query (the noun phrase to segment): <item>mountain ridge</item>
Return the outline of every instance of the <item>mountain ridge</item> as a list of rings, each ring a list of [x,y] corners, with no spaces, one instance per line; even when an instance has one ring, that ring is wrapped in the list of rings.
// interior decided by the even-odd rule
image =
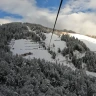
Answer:
[[[87,54],[90,54],[95,58],[94,50],[96,51],[95,45],[92,42],[93,42],[92,39],[93,40],[92,38],[82,35],[74,33],[60,33],[59,35],[55,33],[53,35],[52,41],[50,47],[49,44],[52,34],[52,33],[49,31],[53,29],[47,29],[46,31],[46,28],[41,26],[41,25],[26,23],[17,22],[19,23],[14,22],[16,23],[11,23],[2,25],[1,28],[4,31],[8,33],[9,39],[14,39],[15,43],[12,46],[14,47],[11,47],[13,52],[13,53],[18,54],[18,52],[21,56],[23,54],[25,55],[31,53],[31,57],[33,58],[34,57],[48,60],[53,62],[55,59],[55,62],[60,61],[64,61],[63,64],[66,64],[64,63],[67,59],[68,62],[68,58],[70,59],[69,62],[73,63],[77,68],[82,68],[82,64],[84,63],[89,64],[87,67],[89,66],[89,68],[88,70],[94,72],[95,70],[93,66],[94,64],[93,60],[92,59],[93,65],[91,65],[87,62],[81,60],[88,58]],[[43,55],[40,58],[40,55],[38,55],[43,53],[44,54],[45,52],[46,56],[45,58]],[[89,46],[89,44],[90,39],[92,41]],[[32,48],[29,46],[33,46],[33,45],[38,47],[32,47]],[[81,63],[78,65],[75,63],[77,62]],[[22,51],[22,47],[23,46],[26,46],[24,48]],[[82,53],[86,54],[82,57]],[[85,40],[89,40],[88,42],[83,41]],[[77,57],[79,57],[78,54],[80,55],[81,54],[80,58]],[[28,42],[29,45],[25,45],[28,44],[25,42]],[[19,46],[18,44],[22,45],[22,46]],[[90,45],[92,45],[93,49],[91,49],[92,47]],[[96,41],[95,38],[94,40]],[[28,47],[27,49],[25,48]],[[67,65],[69,66],[68,63]],[[90,66],[92,67],[91,69]],[[87,47],[86,45],[87,43]],[[51,57],[52,55],[52,59]],[[66,56],[67,58],[65,58]],[[81,38],[82,37],[84,38]],[[19,43],[16,43],[17,42]],[[35,43],[37,44],[34,44]],[[44,50],[46,51],[43,51]],[[75,52],[76,51],[78,52]]]
[[[52,33],[44,32],[39,28],[35,30],[32,30],[20,22],[19,24],[12,24],[0,26],[0,78],[0,96],[91,96],[96,95],[96,68],[95,64],[96,60],[96,54],[90,51],[84,43],[78,39],[74,37],[72,37],[67,34],[59,36],[55,34],[53,34],[52,42],[51,43],[49,47],[49,43],[50,39]],[[76,67],[72,69],[71,67],[72,64]],[[45,61],[48,60],[50,61]],[[90,71],[85,71],[88,70]]]

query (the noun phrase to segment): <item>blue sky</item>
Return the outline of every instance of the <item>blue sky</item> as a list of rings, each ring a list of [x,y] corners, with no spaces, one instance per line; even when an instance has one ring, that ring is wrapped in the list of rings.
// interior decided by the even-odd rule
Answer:
[[[43,8],[52,8],[53,7],[58,8],[59,5],[61,0],[36,0],[37,3],[36,3],[38,7]],[[67,3],[65,2],[68,2],[68,0],[63,0],[63,5]]]
[[[53,27],[57,12],[58,6],[59,8],[60,0],[0,0],[0,24],[2,24],[12,22],[26,22],[35,23],[43,25],[47,27]],[[65,29],[72,30],[79,33],[86,34],[92,34],[96,35],[96,4],[96,0],[63,0],[63,4],[60,12],[59,17],[57,21],[56,28],[59,29]]]
[[[8,17],[15,18],[19,19],[17,18],[22,19],[23,17],[17,14],[12,14],[8,12],[1,10],[0,11],[0,18]]]
[[[52,11],[53,10],[57,10],[59,6],[61,0],[36,0],[36,3],[37,7],[42,8],[47,8]],[[0,18],[9,17],[10,17],[18,19],[22,19],[24,17],[18,14],[13,14],[9,12],[3,11],[5,10],[0,10]],[[66,3],[67,2],[69,1],[67,0],[63,0],[63,5],[62,3],[63,7]]]

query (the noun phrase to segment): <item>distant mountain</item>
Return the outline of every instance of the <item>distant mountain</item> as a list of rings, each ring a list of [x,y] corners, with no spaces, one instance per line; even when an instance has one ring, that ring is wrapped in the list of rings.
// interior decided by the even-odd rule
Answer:
[[[30,26],[31,29],[34,30],[40,29],[42,32],[52,32],[54,30],[51,28],[45,27],[41,25],[37,24],[28,23],[24,23],[25,25]],[[70,33],[77,33],[71,30],[63,29],[65,30],[59,30],[55,29],[54,32],[54,33],[59,34],[63,33],[61,32]]]
[[[94,39],[90,37],[78,34],[71,32],[71,33],[58,30],[55,30],[55,32],[53,35],[51,42],[50,41],[52,34],[52,29],[50,28],[44,27],[41,25],[28,23],[14,22],[15,23],[4,24],[0,26],[0,96],[95,96],[96,94],[96,56],[95,52],[91,51],[94,49],[95,50],[96,43],[96,39]]]
[[[0,29],[2,33],[3,31],[8,35],[7,38],[3,37],[10,43],[10,40],[14,40],[11,43],[11,50],[15,55],[17,54],[22,56],[27,54],[28,56],[24,56],[27,58],[29,58],[29,55],[28,54],[31,53],[31,59],[34,58],[34,57],[40,59],[38,58],[44,59],[48,61],[60,63],[62,63],[66,65],[65,61],[73,63],[73,65],[71,66],[67,64],[70,68],[71,67],[74,65],[78,68],[84,68],[82,67],[83,62],[87,67],[85,68],[90,71],[94,72],[96,71],[95,66],[96,68],[94,61],[95,63],[94,59],[90,62],[92,63],[93,61],[93,65],[89,65],[91,64],[87,63],[91,61],[83,61],[83,59],[88,58],[92,58],[85,54],[93,54],[92,57],[93,58],[95,58],[96,46],[96,39],[94,39],[90,37],[83,35],[77,34],[72,31],[65,32],[63,31],[67,31],[66,29],[62,31],[60,30],[55,30],[50,44],[50,40],[52,35],[52,29],[50,28],[48,28],[38,24],[24,23],[18,22],[14,22],[12,23],[4,24],[0,26]],[[76,65],[77,63],[75,62],[79,62],[81,64],[77,65]],[[46,56],[44,55],[41,56],[42,52],[44,54],[46,54]],[[6,48],[3,43],[2,47]],[[26,49],[23,49],[24,47]],[[1,42],[3,41],[2,39]],[[31,43],[32,41],[32,45]],[[2,38],[2,35],[1,36]],[[23,45],[23,48],[22,47]]]
[[[95,38],[96,40],[96,36],[92,35],[85,35],[92,38]]]
[[[96,51],[96,46],[95,44],[96,40],[91,38],[87,36],[82,35],[74,33],[73,31],[63,32],[68,30],[62,30],[64,31],[59,30],[55,30],[50,45],[50,41],[52,34],[52,29],[50,28],[48,28],[38,24],[25,23],[17,22],[19,23],[15,22],[13,23],[5,24],[1,26],[8,34],[8,35],[10,34],[11,36],[7,38],[11,38],[15,39],[11,42],[13,47],[11,47],[12,49],[11,51],[15,54],[21,55],[22,56],[27,54],[28,56],[24,56],[24,57],[29,58],[29,56],[28,54],[31,53],[30,59],[31,57],[31,59],[35,57],[35,58],[39,58],[44,59],[48,61],[60,63],[64,63],[62,64],[66,65],[65,61],[73,63],[72,66],[71,66],[67,64],[67,66],[71,67],[71,69],[73,65],[78,68],[84,68],[82,67],[83,62],[85,64],[85,61],[81,61],[86,58],[84,57],[87,56],[83,54],[90,52],[93,54],[94,52],[91,51]],[[94,72],[92,71],[96,71],[95,70],[93,65],[87,66],[87,68],[86,66],[87,70]],[[77,63],[75,62],[79,62],[81,64],[77,65],[76,65]],[[47,55],[40,55],[43,54],[42,53]],[[93,57],[95,58],[95,54]],[[32,45],[31,43],[32,41]],[[23,49],[22,47],[23,45]],[[86,64],[87,65],[87,64],[89,61]]]

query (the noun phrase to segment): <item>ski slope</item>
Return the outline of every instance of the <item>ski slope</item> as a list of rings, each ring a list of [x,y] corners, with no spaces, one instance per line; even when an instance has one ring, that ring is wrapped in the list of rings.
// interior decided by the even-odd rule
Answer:
[[[32,41],[30,41],[32,40],[20,39],[19,40],[15,40],[13,45],[12,46],[12,41],[10,45],[11,45],[11,50],[15,56],[17,53],[19,55],[30,52],[34,54],[32,55],[25,56],[25,58],[28,58],[26,59],[30,58],[31,59],[35,57],[35,58],[40,59],[38,58],[43,59],[45,59],[47,61],[52,61],[51,56],[47,51],[48,50],[44,50],[41,45],[40,47],[40,44]]]
[[[51,50],[55,51],[56,52],[57,52],[59,47],[62,51],[65,47],[67,47],[66,44],[66,42],[60,40],[62,39],[57,35],[55,34],[54,33],[52,37],[51,44],[50,41],[52,33],[44,33],[46,36],[46,40],[44,41],[47,46],[49,47],[49,43],[50,43]],[[53,47],[53,45],[54,43],[55,47]]]
[[[67,62],[65,57],[63,57],[60,53],[56,52],[56,58],[54,59],[52,59],[52,56],[49,52],[48,54],[48,50],[45,50],[37,41],[37,43],[31,40],[21,39],[17,40],[11,40],[10,44],[10,48],[11,52],[15,55],[17,54],[20,55],[25,54],[31,52],[32,54],[31,55],[23,56],[24,58],[29,59],[37,58],[37,59],[41,58],[39,59],[45,59],[45,61],[53,62],[54,63],[58,63],[59,65],[59,63],[69,67],[74,68],[73,64],[71,63],[65,63]],[[57,42],[55,40],[54,42],[55,38],[53,35],[54,39],[53,42],[54,41],[52,44],[54,43],[56,48],[53,48],[52,46],[51,50],[55,50],[56,49],[57,50],[59,46],[61,49],[62,46],[60,46],[57,44],[59,42],[55,43]],[[64,48],[65,47],[67,46],[63,43],[65,42],[62,42]],[[46,44],[47,46],[47,40],[45,40]]]
[[[96,39],[83,35],[78,34],[74,34],[70,33],[69,35],[74,37],[77,38],[85,43],[88,48],[92,51],[96,51]]]
[[[64,57],[60,54],[62,53],[58,53],[58,49],[59,47],[62,51],[66,46],[67,48],[66,43],[67,42],[61,41],[61,39],[58,35],[54,34],[53,35],[51,42],[51,44],[50,41],[52,33],[43,33],[46,35],[46,39],[42,42],[45,42],[46,49],[47,48],[49,47],[49,43],[50,43],[50,50],[51,50],[56,53],[56,58],[54,59],[52,59],[52,56],[49,52],[48,54],[48,50],[45,50],[39,43],[38,41],[37,43],[31,40],[22,39],[16,40],[12,39],[10,43],[10,48],[11,52],[15,55],[17,54],[20,55],[31,52],[33,54],[25,56],[24,57],[24,58],[29,59],[37,58],[37,59],[41,58],[39,59],[45,59],[45,61],[47,61],[59,64],[63,64],[65,66],[69,67],[73,70],[75,70],[76,69],[72,63],[71,62],[67,62],[66,57]],[[92,38],[82,35],[78,34],[72,34],[72,33],[68,35],[73,36],[74,36],[74,37],[79,39],[85,43],[90,49],[92,51],[96,51],[96,40]],[[92,72],[86,71],[86,74],[91,76],[95,76],[96,78],[96,73]],[[86,54],[80,54],[76,57],[80,58],[84,55]],[[27,27],[30,33],[31,32],[33,31],[30,28],[30,27],[27,26]],[[75,53],[74,51],[74,54],[78,54],[77,50]]]
[[[39,43],[34,42],[30,40],[22,39],[18,39],[20,40],[11,40],[10,45],[10,49],[13,54],[16,55],[16,54],[20,55],[25,53],[32,52],[33,54],[32,55],[28,55],[23,58],[30,59],[35,58],[40,59],[38,58],[42,59],[46,59],[44,60],[51,62],[56,63],[60,64],[59,63],[64,65],[65,66],[69,67],[73,70],[75,70],[76,69],[72,63],[68,63],[66,62],[66,58],[61,55],[62,54],[57,53],[56,55],[57,55],[55,60],[51,58],[51,56],[48,52],[48,51],[42,48],[43,47],[39,45]],[[96,73],[92,72],[86,71],[86,74],[90,76],[95,76],[96,78]]]

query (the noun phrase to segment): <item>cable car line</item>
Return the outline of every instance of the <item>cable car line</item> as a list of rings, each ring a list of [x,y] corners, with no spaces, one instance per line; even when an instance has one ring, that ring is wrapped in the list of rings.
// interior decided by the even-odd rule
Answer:
[[[50,46],[50,45],[52,38],[55,28],[58,17],[60,11],[63,1],[64,0],[61,0],[58,11],[56,18],[53,29],[51,37],[49,44],[49,48]]]

